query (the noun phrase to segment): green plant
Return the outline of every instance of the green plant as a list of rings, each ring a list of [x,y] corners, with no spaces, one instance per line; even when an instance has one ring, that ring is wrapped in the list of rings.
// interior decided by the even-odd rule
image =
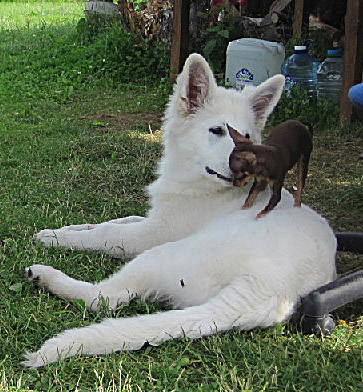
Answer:
[[[84,43],[87,52],[86,56],[93,68],[93,73],[96,74],[106,75],[116,81],[129,82],[127,81],[139,82],[143,84],[150,81],[155,82],[167,76],[170,61],[168,51],[160,45],[154,42],[147,40],[142,40],[125,32],[120,24],[116,22],[109,28],[93,37],[92,41]]]
[[[269,122],[270,125],[275,125],[290,118],[295,118],[311,124],[315,128],[323,129],[336,127],[339,122],[339,108],[338,104],[330,101],[312,99],[309,97],[307,91],[302,87],[297,85],[292,88],[291,95],[290,97],[283,93],[283,94],[276,108],[270,117]]]
[[[225,58],[227,46],[231,39],[233,39],[238,21],[233,15],[229,14],[224,16],[222,21],[217,21],[214,26],[205,28],[204,33],[201,38],[202,46],[202,53],[211,65],[214,72],[217,73],[223,73],[225,69],[225,64],[226,60]],[[224,6],[220,7],[211,7],[208,20],[217,19],[219,14],[223,12]]]

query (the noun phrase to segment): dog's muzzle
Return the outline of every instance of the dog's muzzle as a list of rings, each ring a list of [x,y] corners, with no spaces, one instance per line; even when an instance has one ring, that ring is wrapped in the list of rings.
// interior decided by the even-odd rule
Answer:
[[[242,175],[238,177],[233,179],[233,185],[238,187],[242,187],[249,183],[249,182],[253,176],[252,175],[242,174]]]
[[[215,175],[217,176],[217,178],[221,179],[227,182],[232,182],[232,178],[231,178],[224,176],[223,175],[218,173],[207,166],[206,168],[205,166],[205,169],[208,174]]]

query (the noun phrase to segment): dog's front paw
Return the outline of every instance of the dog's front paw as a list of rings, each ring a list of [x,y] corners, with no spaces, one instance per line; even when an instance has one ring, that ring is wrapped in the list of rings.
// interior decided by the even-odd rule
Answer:
[[[60,245],[61,235],[61,231],[62,229],[53,230],[49,229],[46,229],[41,231],[35,235],[35,239],[43,244],[44,246],[49,247],[58,246]]]
[[[49,266],[41,265],[33,265],[33,266],[26,268],[24,275],[27,279],[37,287],[48,291],[52,291],[52,284],[56,278],[57,274],[61,272]]]
[[[76,238],[79,236],[82,236],[82,232],[89,232],[99,225],[87,224],[82,224],[80,225],[72,225],[53,230],[51,229],[45,229],[41,231],[35,235],[35,239],[40,242],[47,247],[55,247],[59,246],[70,247],[74,244],[77,248],[77,242]]]

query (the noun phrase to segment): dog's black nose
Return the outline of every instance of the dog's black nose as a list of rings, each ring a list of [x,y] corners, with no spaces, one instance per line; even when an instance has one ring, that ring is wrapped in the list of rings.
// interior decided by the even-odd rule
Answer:
[[[208,174],[216,174],[218,173],[208,167],[207,165],[205,168],[205,170],[206,170]]]

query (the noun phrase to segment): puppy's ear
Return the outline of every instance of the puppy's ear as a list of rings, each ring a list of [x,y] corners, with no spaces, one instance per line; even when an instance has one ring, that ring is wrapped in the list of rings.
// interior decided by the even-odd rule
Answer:
[[[234,144],[245,142],[252,143],[252,142],[249,137],[249,133],[248,135],[247,133],[248,137],[242,135],[235,129],[231,126],[228,124],[227,123],[227,128],[229,132],[229,134],[233,140]]]
[[[285,81],[284,75],[275,75],[264,82],[256,88],[250,97],[250,103],[255,117],[256,125],[256,131],[261,132],[265,125],[267,119],[269,115],[273,110],[277,103],[280,98],[283,88]]]
[[[200,54],[193,54],[188,57],[185,63],[182,73],[178,76],[175,94],[179,113],[184,117],[195,113],[204,106],[207,101],[211,99],[217,86],[212,72],[206,60]]]

